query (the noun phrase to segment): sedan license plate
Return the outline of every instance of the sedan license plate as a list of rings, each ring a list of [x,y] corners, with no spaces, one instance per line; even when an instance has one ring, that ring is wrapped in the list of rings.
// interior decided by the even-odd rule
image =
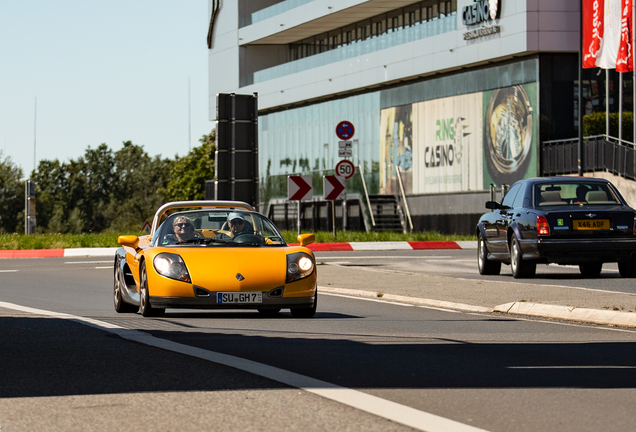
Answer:
[[[239,304],[262,303],[262,292],[217,292],[217,303],[220,304],[228,303]]]
[[[610,223],[608,219],[599,219],[597,220],[573,220],[573,230],[610,230]]]

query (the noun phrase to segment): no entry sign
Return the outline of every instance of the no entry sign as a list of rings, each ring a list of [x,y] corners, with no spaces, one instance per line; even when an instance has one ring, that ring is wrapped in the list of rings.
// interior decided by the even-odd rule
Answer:
[[[348,121],[341,121],[336,128],[336,133],[339,138],[344,141],[349,140],[352,138],[355,132],[355,129],[352,123]]]

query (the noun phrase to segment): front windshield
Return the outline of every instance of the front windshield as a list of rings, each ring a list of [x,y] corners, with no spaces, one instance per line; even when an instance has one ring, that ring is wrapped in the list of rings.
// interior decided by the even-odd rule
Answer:
[[[535,185],[535,205],[540,207],[549,206],[554,206],[575,205],[579,206],[588,205],[594,205],[621,204],[621,201],[611,188],[605,183],[576,180],[578,181],[562,182],[541,183]]]
[[[169,216],[158,230],[158,245],[167,246],[175,245],[234,246],[278,246],[285,245],[283,237],[271,221],[259,213],[237,210],[198,210],[175,213]]]

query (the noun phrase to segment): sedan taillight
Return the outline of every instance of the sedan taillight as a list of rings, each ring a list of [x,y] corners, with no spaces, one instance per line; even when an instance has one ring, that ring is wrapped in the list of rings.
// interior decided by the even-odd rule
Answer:
[[[547,220],[544,216],[537,216],[536,224],[537,230],[537,234],[540,236],[546,236],[550,235],[550,229]]]

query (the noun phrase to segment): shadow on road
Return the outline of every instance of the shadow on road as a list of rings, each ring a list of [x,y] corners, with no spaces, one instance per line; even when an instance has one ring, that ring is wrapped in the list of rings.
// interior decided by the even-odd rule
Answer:
[[[186,330],[145,330],[156,337],[253,360],[351,388],[636,388],[636,343],[464,343],[460,341],[421,337],[368,343],[339,339],[329,339],[306,334],[255,336]],[[0,398],[21,397],[166,391],[212,391],[285,387],[275,382],[201,360],[132,342],[95,328],[65,320],[46,318],[1,317]]]

